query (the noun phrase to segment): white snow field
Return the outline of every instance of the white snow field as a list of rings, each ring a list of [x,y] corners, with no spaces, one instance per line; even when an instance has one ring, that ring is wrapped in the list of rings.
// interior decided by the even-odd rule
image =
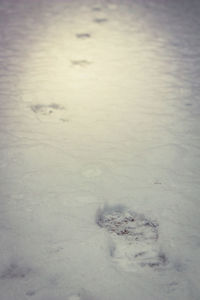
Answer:
[[[196,0],[98,0],[0,0],[0,233],[0,300],[200,300],[200,73],[200,2]]]

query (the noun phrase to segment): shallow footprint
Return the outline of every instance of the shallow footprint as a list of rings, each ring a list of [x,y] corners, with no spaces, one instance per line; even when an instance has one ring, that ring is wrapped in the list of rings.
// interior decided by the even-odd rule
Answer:
[[[93,20],[95,23],[99,23],[99,24],[107,22],[109,20],[106,18],[96,18]]]
[[[22,279],[26,277],[31,271],[30,267],[20,266],[16,263],[11,263],[0,275],[0,279]]]
[[[92,10],[95,11],[101,11],[101,8],[99,7],[93,7]]]
[[[87,60],[83,60],[85,59],[81,60],[71,60],[71,63],[73,66],[86,67],[91,64],[91,62]]]
[[[91,34],[87,33],[77,33],[76,36],[78,39],[87,39],[91,37]]]
[[[56,103],[51,103],[49,104],[36,104],[31,106],[30,108],[34,114],[38,117],[38,119],[42,121],[57,120],[61,120],[66,119],[66,111],[65,107],[60,105]]]
[[[106,206],[102,209],[98,210],[97,215],[97,223],[100,227],[105,228],[111,235],[112,239],[112,243],[110,254],[114,260],[123,268],[128,271],[136,269],[138,267],[145,267],[157,269],[167,264],[167,258],[165,254],[160,251],[158,243],[159,236],[158,227],[159,227],[158,223],[149,219],[142,215],[126,209],[122,206],[110,207]]]
[[[34,296],[36,293],[36,291],[32,290],[30,290],[26,292],[26,295],[32,297],[30,296]]]

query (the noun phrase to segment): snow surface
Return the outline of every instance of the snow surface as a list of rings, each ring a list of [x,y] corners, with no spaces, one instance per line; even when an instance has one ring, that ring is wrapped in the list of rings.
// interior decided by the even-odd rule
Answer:
[[[79,1],[49,0],[0,0],[0,168],[1,172],[0,187],[0,300],[144,300],[200,300],[200,212],[199,199],[200,157],[199,94],[200,1],[172,0]]]

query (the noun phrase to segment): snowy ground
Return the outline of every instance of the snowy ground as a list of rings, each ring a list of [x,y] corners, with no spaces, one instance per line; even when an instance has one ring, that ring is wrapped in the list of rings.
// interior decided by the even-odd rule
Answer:
[[[200,294],[200,208],[199,204],[200,158],[199,93],[200,6],[198,1],[172,0],[167,1],[145,0],[106,1],[0,0],[0,189],[0,300],[176,300],[200,300]]]

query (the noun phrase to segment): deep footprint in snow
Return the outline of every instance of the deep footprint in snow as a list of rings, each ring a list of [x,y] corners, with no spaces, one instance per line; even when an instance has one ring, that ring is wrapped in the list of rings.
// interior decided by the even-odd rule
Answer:
[[[150,268],[157,269],[167,264],[167,258],[165,254],[160,251],[158,243],[159,235],[158,228],[159,226],[157,222],[151,220],[140,214],[137,214],[126,209],[120,206],[116,207],[105,207],[97,212],[97,223],[100,227],[104,228],[111,234],[112,238],[110,249],[110,253],[114,260],[122,267],[127,270],[134,270],[137,266]]]

